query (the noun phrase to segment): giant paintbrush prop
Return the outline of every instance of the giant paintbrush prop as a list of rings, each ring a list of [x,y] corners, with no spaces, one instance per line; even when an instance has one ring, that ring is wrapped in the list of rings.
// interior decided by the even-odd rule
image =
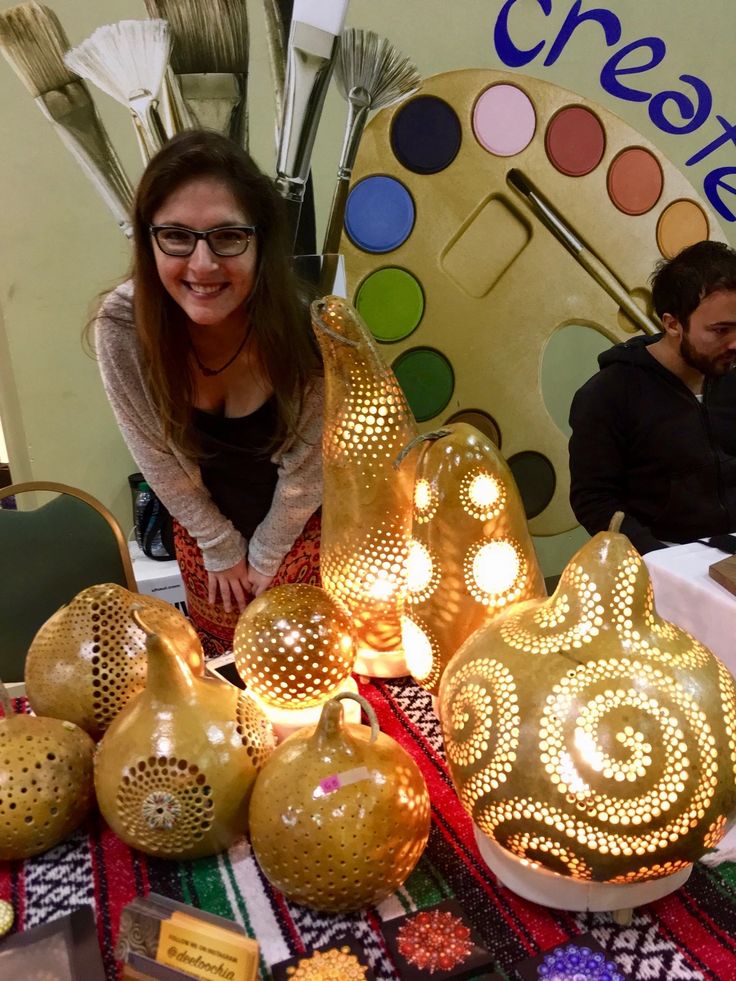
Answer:
[[[100,27],[88,38],[65,55],[66,64],[130,110],[144,162],[148,161],[166,142],[167,136],[158,112],[159,98],[170,50],[170,31],[167,23],[162,20],[126,20]]]
[[[59,21],[53,11],[37,2],[28,2],[0,13],[0,46],[6,58],[35,100],[36,104],[92,182],[126,235],[132,236],[130,216],[133,193],[132,188],[101,121],[85,83],[64,64],[64,54],[69,48],[69,42]]]
[[[246,0],[191,0],[145,0],[148,12],[169,22],[172,36],[171,66],[179,84],[186,108],[195,125],[223,133],[245,148],[248,144],[247,90],[249,57],[249,36]]]
[[[338,253],[350,180],[362,135],[370,112],[392,105],[414,93],[422,82],[414,64],[385,39],[372,32],[350,28],[343,32],[335,68],[335,77],[338,90],[349,106],[345,132],[337,173],[337,179],[322,249],[324,255],[320,284],[321,292],[334,292]]]
[[[323,246],[323,253],[336,253],[339,246],[349,183],[362,135],[370,112],[392,105],[414,93],[422,82],[414,64],[385,39],[372,32],[351,28],[343,32],[335,68],[335,79],[339,92],[348,104],[348,113],[343,144],[337,171],[337,179]]]
[[[292,233],[295,238],[309,171],[312,151],[347,9],[348,0],[295,0],[287,48],[287,58],[283,113],[277,157],[277,186],[287,205]]]

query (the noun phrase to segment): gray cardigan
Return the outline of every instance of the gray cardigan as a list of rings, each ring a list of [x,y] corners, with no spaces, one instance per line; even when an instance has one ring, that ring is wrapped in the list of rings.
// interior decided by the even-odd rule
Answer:
[[[248,543],[215,505],[203,484],[198,464],[164,439],[162,423],[147,388],[133,318],[133,289],[130,281],[121,285],[105,298],[95,323],[95,345],[104,387],[121,432],[141,472],[170,512],[197,542],[202,552],[206,569],[214,572],[229,568],[245,557],[255,569],[265,575],[274,575],[308,519],[320,505],[322,496],[321,442],[324,386],[321,378],[316,380],[307,391],[298,428],[299,436],[271,456],[278,467],[278,480],[270,509]]]

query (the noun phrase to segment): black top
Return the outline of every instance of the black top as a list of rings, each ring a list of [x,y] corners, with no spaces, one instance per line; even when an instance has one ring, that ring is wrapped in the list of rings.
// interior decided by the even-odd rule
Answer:
[[[660,338],[652,338],[636,337],[607,351],[598,358],[601,370],[575,394],[570,413],[572,432],[570,442],[571,504],[576,517],[591,535],[606,529],[614,512],[621,509],[626,516],[622,529],[641,553],[663,547],[664,542],[684,543],[708,536],[736,531],[736,372],[705,381],[702,403],[688,387],[645,349]]]
[[[274,450],[269,448],[277,429],[277,413],[275,399],[271,398],[249,415],[233,418],[194,409],[193,426],[201,448],[200,465],[203,482],[217,507],[246,539],[250,539],[254,531],[270,509],[278,477],[278,467],[269,457]]]

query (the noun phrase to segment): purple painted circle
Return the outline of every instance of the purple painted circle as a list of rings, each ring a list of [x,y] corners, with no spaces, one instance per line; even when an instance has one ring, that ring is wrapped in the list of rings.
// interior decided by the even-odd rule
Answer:
[[[480,144],[488,151],[498,156],[506,157],[515,155],[527,147],[533,138],[536,127],[536,114],[532,103],[527,94],[515,85],[500,83],[492,86],[484,91],[476,102],[473,112],[473,131]]]

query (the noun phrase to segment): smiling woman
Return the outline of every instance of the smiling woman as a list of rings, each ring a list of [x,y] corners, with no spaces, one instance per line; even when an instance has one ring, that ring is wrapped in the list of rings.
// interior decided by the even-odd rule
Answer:
[[[190,612],[209,654],[230,648],[235,622],[250,598],[276,583],[295,581],[318,583],[319,518],[315,514],[321,502],[322,378],[306,310],[291,271],[281,198],[245,152],[217,133],[191,131],[171,140],[149,163],[137,191],[134,219],[134,264],[131,278],[106,297],[95,325],[95,342],[105,389],[123,435],[143,474],[175,518],[175,540]]]

